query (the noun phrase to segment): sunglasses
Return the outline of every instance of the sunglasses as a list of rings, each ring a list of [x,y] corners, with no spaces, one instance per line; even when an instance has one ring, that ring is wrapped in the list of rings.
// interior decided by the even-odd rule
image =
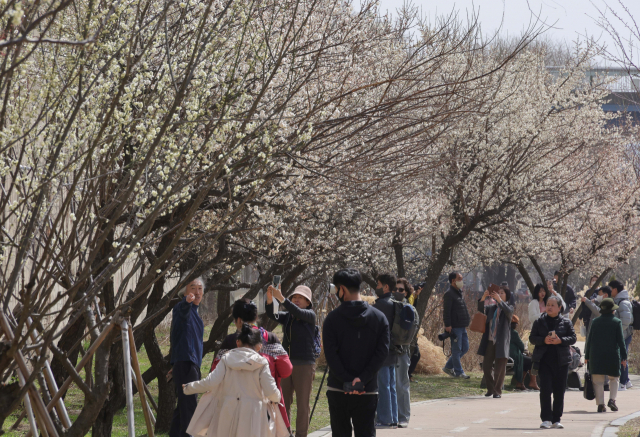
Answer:
[[[400,292],[404,292],[405,290],[406,289],[402,288],[397,287],[396,290]]]

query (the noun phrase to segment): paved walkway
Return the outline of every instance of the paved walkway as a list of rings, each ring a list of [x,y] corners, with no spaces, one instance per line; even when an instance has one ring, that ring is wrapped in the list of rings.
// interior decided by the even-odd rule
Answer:
[[[640,410],[640,377],[634,376],[632,380],[634,385],[633,389],[618,393],[617,405],[621,408],[619,412],[596,413],[595,401],[587,401],[579,390],[566,392],[564,414],[562,420],[565,430],[543,430],[539,428],[541,421],[539,417],[539,392],[528,392],[504,395],[501,399],[485,398],[484,396],[428,401],[412,405],[411,423],[408,429],[388,430],[378,430],[377,437],[418,436],[422,437],[467,436],[471,437],[494,436],[510,436],[536,434],[548,435],[560,432],[564,437],[600,437],[608,424],[615,419],[625,416]]]

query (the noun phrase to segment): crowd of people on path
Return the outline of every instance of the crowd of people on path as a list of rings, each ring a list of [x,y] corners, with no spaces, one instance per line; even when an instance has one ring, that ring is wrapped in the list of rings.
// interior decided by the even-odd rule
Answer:
[[[168,376],[173,379],[177,400],[170,436],[207,436],[306,437],[309,429],[310,403],[321,337],[328,368],[327,397],[333,437],[375,436],[376,429],[408,428],[411,415],[410,392],[412,374],[420,357],[417,341],[418,316],[413,304],[422,287],[389,273],[377,276],[376,300],[371,306],[361,297],[362,277],[358,269],[346,268],[335,273],[330,288],[341,304],[326,316],[320,337],[311,289],[301,284],[286,299],[279,286],[269,286],[266,295],[265,315],[282,326],[282,342],[275,334],[257,326],[258,306],[250,299],[240,299],[233,304],[232,315],[236,330],[222,341],[206,379],[201,377],[204,325],[198,311],[205,285],[201,277],[186,285],[183,298],[173,309],[170,361],[173,367]],[[449,276],[449,288],[443,296],[443,337],[451,340],[451,355],[442,370],[453,378],[469,379],[462,366],[462,358],[469,350],[468,328],[483,334],[477,352],[481,357],[487,398],[501,399],[508,362],[512,362],[516,389],[540,390],[541,428],[564,428],[561,422],[568,374],[576,355],[576,335],[571,319],[577,304],[576,293],[568,286],[564,298],[559,293],[558,279],[534,286],[527,313],[532,325],[529,336],[530,354],[517,330],[520,319],[514,314],[515,300],[507,284],[491,285],[477,301],[477,313],[471,318],[465,298],[463,276],[453,271]],[[590,284],[591,296],[581,298],[581,317],[587,338],[584,355],[599,412],[618,411],[617,393],[630,387],[626,360],[634,329],[634,306],[622,284],[615,280],[600,288],[594,287],[599,278],[593,277]],[[289,422],[295,394],[296,424]],[[284,311],[274,310],[274,299]],[[608,388],[610,397],[606,406],[604,396]],[[198,393],[205,393],[198,403]]]
[[[515,327],[521,322],[514,312],[511,293],[506,285],[491,285],[478,300],[478,323],[470,318],[464,297],[462,276],[454,272],[449,275],[450,287],[443,297],[445,330],[451,334],[451,357],[442,370],[453,377],[468,378],[461,366],[461,358],[469,351],[467,328],[483,333],[477,353],[483,357],[482,368],[487,389],[486,397],[501,398],[508,359],[512,360],[516,389],[524,390],[528,388],[540,391],[541,428],[563,428],[561,421],[569,371],[579,366],[579,352],[573,345],[578,341],[571,318],[576,310],[577,296],[571,287],[567,286],[564,300],[559,291],[559,272],[555,273],[554,280],[534,287],[531,301],[528,305],[528,317],[532,325],[528,340],[533,349],[530,355]],[[616,401],[617,393],[632,387],[628,374],[627,357],[635,326],[640,325],[638,314],[640,304],[631,300],[621,281],[613,280],[607,285],[597,289],[598,276],[593,276],[590,282],[592,296],[580,298],[584,306],[579,316],[585,328],[586,340],[584,356],[597,405],[597,412],[606,412],[607,407],[618,412]],[[609,390],[609,401],[605,406],[604,391]]]

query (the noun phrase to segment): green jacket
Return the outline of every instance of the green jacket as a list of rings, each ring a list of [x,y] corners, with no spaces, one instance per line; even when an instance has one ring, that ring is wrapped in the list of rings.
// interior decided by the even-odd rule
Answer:
[[[518,333],[515,329],[511,329],[510,345],[509,354],[514,362],[514,377],[516,381],[523,382],[523,353],[525,349],[525,346],[520,337]]]
[[[599,317],[591,321],[589,332],[585,347],[585,352],[584,356],[588,363],[589,373],[597,375],[606,375],[615,377],[620,376],[621,361],[627,359],[627,355],[624,340],[621,320],[615,317],[610,313],[608,314],[604,313]]]

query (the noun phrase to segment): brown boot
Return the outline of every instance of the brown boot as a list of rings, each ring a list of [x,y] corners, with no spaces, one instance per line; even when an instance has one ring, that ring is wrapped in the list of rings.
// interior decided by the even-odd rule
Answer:
[[[536,376],[535,375],[531,375],[530,372],[526,372],[530,375],[530,378],[529,387],[534,390],[539,391],[540,389],[537,384]]]

